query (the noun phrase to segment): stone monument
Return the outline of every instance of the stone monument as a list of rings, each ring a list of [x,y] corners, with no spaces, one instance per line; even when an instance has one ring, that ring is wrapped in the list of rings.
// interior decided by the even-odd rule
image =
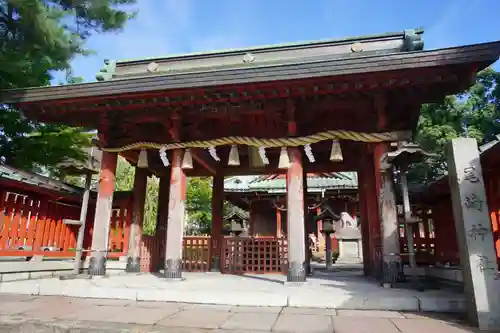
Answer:
[[[494,247],[491,222],[489,216],[479,153],[476,140],[469,138],[456,138],[449,144],[447,153],[448,157],[449,183],[451,192],[454,218],[460,252],[460,261],[462,266],[466,297],[468,304],[468,313],[470,321],[478,326],[481,330],[488,329],[500,329],[500,278],[497,271],[496,254]]]
[[[340,228],[336,232],[336,237],[338,241],[339,249],[339,256],[336,263],[360,263],[362,260],[362,244],[361,233],[357,225],[356,220],[351,217],[347,212],[342,212],[340,215]]]

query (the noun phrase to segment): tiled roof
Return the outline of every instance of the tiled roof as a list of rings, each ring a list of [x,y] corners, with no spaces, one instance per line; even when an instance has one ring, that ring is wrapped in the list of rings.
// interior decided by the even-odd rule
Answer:
[[[44,189],[64,193],[82,195],[82,189],[51,178],[28,172],[17,169],[6,165],[0,164],[0,179],[6,179],[19,182],[31,186],[40,187]]]
[[[286,191],[286,179],[283,177],[273,177],[268,176],[264,177],[260,176],[241,176],[237,177],[231,177],[225,180],[225,184],[224,186],[225,192],[260,192],[281,193]],[[338,173],[308,176],[307,183],[309,193],[310,192],[337,189],[357,189],[358,185],[357,174],[356,172],[336,172]]]

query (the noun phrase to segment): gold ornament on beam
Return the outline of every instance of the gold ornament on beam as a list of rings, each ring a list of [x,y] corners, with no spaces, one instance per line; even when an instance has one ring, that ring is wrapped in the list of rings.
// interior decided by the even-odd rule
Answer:
[[[341,148],[340,144],[338,140],[332,140],[332,145],[330,157],[330,160],[334,162],[341,162],[343,161],[343,157]]]
[[[183,158],[181,166],[182,169],[193,169],[193,163],[192,154],[190,149],[185,149]]]
[[[278,168],[281,169],[288,169],[290,166],[290,161],[287,148],[286,147],[282,147],[280,152]]]
[[[229,151],[228,165],[231,166],[239,166],[240,164],[239,154],[237,145],[231,145],[230,152]]]
[[[148,157],[147,150],[142,148],[139,154],[137,165],[138,168],[148,168]]]

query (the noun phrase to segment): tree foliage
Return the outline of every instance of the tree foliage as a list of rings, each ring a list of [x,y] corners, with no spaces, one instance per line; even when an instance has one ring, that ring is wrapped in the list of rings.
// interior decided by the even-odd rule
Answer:
[[[126,10],[128,5],[134,4],[137,0],[5,0],[0,2],[0,89],[7,89],[49,85],[54,71],[68,71],[67,83],[79,83],[82,79],[71,77],[70,62],[76,56],[89,54],[84,42],[95,32],[100,33],[120,30],[133,14]],[[70,128],[63,126],[41,124],[25,119],[18,110],[6,105],[0,105],[0,157],[3,162],[19,168],[41,171],[41,167],[48,167],[49,171],[65,157],[78,158],[82,157],[79,147],[90,144],[90,137],[83,129]]]
[[[147,186],[143,224],[143,232],[149,235],[153,235],[155,231],[158,206],[159,180],[156,176],[153,176],[148,178]],[[116,180],[115,191],[132,191],[134,187],[135,168],[126,161],[123,157],[119,156],[118,159],[116,174]]]
[[[409,176],[412,181],[419,182],[426,182],[434,180],[447,172],[445,153],[445,147],[448,142],[457,137],[469,137],[477,139],[479,146],[494,139],[496,134],[500,134],[500,73],[490,67],[477,74],[476,83],[465,92],[456,96],[447,96],[442,103],[430,104],[422,106],[418,127],[414,135],[414,140],[425,149],[438,155],[429,163],[419,163],[411,169]]]
[[[192,234],[209,234],[211,231],[211,226],[212,216],[211,212],[212,206],[211,202],[212,190],[212,179],[207,177],[201,178],[194,177],[188,179],[187,188],[187,198],[186,209],[188,221],[188,226],[187,231]],[[153,235],[155,231],[158,208],[159,178],[153,176],[148,179],[146,197],[144,219],[143,230],[145,234]],[[116,184],[115,189],[118,191],[131,191],[134,186],[134,182],[135,168],[131,165],[123,158],[119,156],[116,173]]]
[[[192,234],[211,234],[212,218],[212,179],[207,177],[194,177],[188,179],[187,194],[187,203],[186,208],[188,216],[188,232]]]

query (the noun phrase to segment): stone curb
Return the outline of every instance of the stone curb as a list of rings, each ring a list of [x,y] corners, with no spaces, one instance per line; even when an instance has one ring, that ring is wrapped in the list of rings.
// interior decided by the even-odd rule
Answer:
[[[9,294],[19,294],[39,296],[61,296],[81,298],[117,299],[135,301],[149,301],[187,303],[207,304],[239,306],[276,307],[298,307],[344,309],[349,310],[386,310],[399,311],[464,313],[466,309],[466,303],[463,297],[452,298],[448,297],[424,296],[418,297],[410,296],[406,297],[396,296],[392,297],[376,295],[369,297],[362,295],[338,295],[334,298],[329,295],[312,295],[308,293],[289,294],[281,293],[246,292],[220,292],[193,290],[174,290],[140,289],[88,286],[84,288],[71,288],[56,284],[27,284],[20,289],[19,285],[15,285],[7,283],[0,283],[0,293]]]

